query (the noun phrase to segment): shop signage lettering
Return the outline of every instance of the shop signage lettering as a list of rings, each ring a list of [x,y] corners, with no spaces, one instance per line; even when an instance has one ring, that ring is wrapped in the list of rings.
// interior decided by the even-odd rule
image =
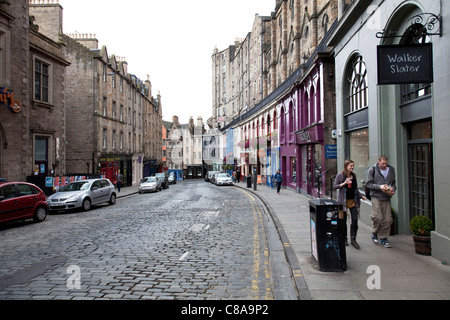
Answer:
[[[21,108],[21,105],[19,101],[14,100],[14,91],[5,87],[0,87],[0,103],[6,105],[11,111],[16,113],[20,112]]]
[[[393,84],[427,83],[433,82],[433,71],[432,48],[432,43],[426,44],[402,45],[392,45],[378,46],[378,85]]]
[[[311,137],[310,132],[306,131],[307,132],[302,132],[298,134],[300,140],[303,141],[310,141],[311,139]]]

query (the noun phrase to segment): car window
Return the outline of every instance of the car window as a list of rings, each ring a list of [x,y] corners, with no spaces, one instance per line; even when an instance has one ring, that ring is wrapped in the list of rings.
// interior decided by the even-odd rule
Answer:
[[[18,194],[20,196],[25,196],[34,194],[33,190],[29,185],[23,184],[17,184]]]
[[[100,181],[100,185],[103,189],[103,187],[109,187],[110,185],[108,181],[106,180],[102,180]]]
[[[0,196],[2,196],[6,199],[14,198],[15,196],[15,189],[14,185],[7,185],[1,188],[0,189]]]
[[[82,182],[74,182],[67,185],[60,190],[60,192],[67,192],[74,191],[85,190],[89,187],[89,183],[86,181]]]
[[[92,188],[101,188],[100,183],[100,181],[94,181],[92,185]]]

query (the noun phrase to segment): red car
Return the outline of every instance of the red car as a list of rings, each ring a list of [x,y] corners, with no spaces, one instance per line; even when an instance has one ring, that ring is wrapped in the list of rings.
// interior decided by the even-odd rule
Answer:
[[[45,220],[48,211],[48,207],[45,195],[42,190],[33,184],[22,182],[0,182],[0,222],[32,218],[36,222],[41,222]]]

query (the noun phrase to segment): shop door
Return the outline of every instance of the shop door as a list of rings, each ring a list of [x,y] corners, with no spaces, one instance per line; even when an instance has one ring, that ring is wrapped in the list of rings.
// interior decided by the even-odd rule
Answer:
[[[41,176],[48,176],[48,161],[49,163],[48,154],[48,138],[46,137],[36,137],[35,140],[35,164],[34,162],[35,168],[35,174]]]
[[[423,215],[428,217],[434,221],[434,213],[433,184],[432,151],[432,142],[426,143],[417,143],[409,144],[409,159],[410,183],[409,182],[410,189],[410,214],[411,218],[418,215]]]

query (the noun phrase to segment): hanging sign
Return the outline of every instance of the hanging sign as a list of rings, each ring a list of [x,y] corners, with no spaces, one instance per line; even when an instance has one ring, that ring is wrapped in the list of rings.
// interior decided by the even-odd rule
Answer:
[[[432,43],[427,43],[425,44],[401,45],[386,45],[378,46],[378,85],[397,84],[428,83],[433,83],[433,66]]]
[[[5,87],[0,87],[0,103],[1,103],[7,106],[11,111],[16,113],[20,112],[21,108],[21,105],[19,101],[14,100],[14,91]]]

